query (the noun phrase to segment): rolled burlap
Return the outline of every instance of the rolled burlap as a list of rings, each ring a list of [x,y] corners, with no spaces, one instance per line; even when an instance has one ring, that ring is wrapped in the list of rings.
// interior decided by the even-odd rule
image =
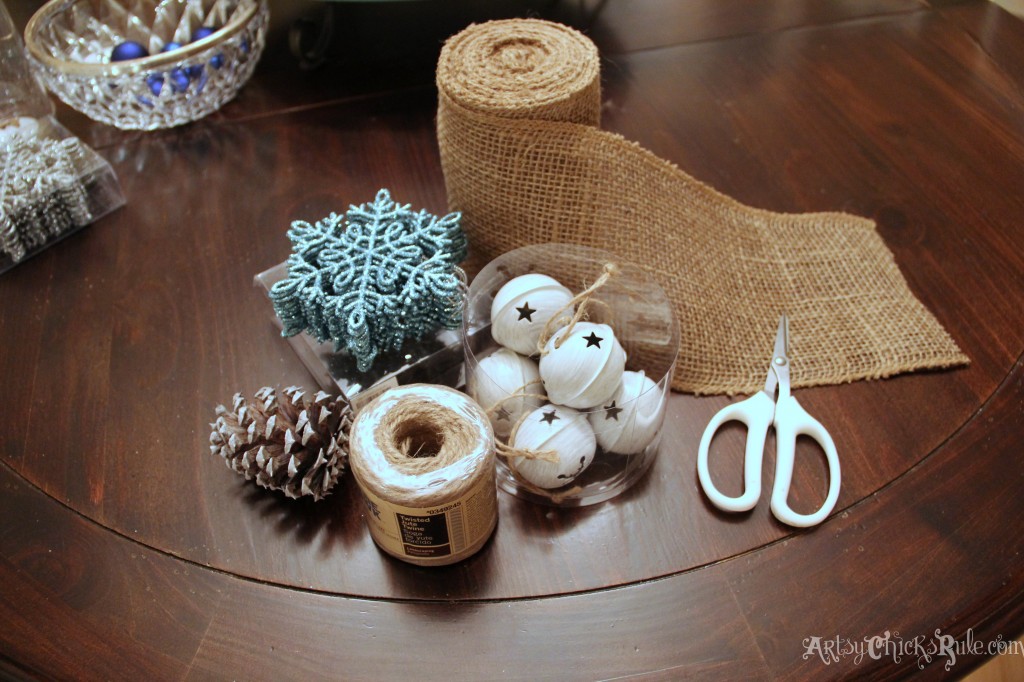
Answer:
[[[791,319],[794,386],[837,383],[968,363],[967,358],[928,310],[912,294],[872,221],[843,213],[781,214],[747,207],[705,185],[635,143],[599,129],[600,97],[599,60],[596,47],[583,35],[565,26],[538,20],[506,20],[471,26],[446,42],[437,67],[439,98],[437,133],[451,211],[459,211],[472,248],[489,258],[530,243],[567,242],[605,249],[648,270],[670,294],[681,325],[681,348],[672,388],[697,393],[754,392],[763,382],[780,313]]]

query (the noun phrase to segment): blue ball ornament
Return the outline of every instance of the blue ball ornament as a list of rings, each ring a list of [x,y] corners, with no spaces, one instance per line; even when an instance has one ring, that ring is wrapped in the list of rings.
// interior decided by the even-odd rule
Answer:
[[[215,32],[221,28],[216,26],[212,27],[203,26],[197,29],[192,33],[191,40],[193,42],[206,38],[215,33]],[[219,69],[223,66],[224,60],[223,54],[218,53],[210,59],[209,64],[215,69]],[[195,78],[197,77],[190,74],[191,77]]]
[[[182,92],[187,89],[191,80],[198,80],[202,75],[203,69],[202,65],[187,66],[183,69],[174,69],[170,74],[172,89],[176,92]],[[174,41],[166,43],[161,52],[169,52],[180,49],[182,45]],[[161,77],[160,82],[160,86],[162,86],[163,80]],[[160,94],[156,90],[153,94]]]
[[[169,74],[170,82],[173,92],[178,93],[185,92],[189,85],[189,77],[181,68],[174,68]]]
[[[217,31],[220,27],[210,27],[204,26],[199,28],[198,28],[192,33],[191,42],[195,42],[210,36]]]
[[[184,92],[189,87],[189,77],[185,70],[178,68],[174,68],[169,74],[171,87],[173,92],[178,93]],[[165,53],[180,49],[183,46],[179,43],[172,41],[165,44],[162,50]],[[163,79],[161,77],[161,88]],[[153,94],[160,94],[156,92]]]
[[[147,85],[154,96],[160,96],[164,83],[164,78],[162,74],[156,73],[147,76],[145,80]]]
[[[149,56],[149,52],[144,46],[137,42],[133,41],[125,41],[117,45],[111,50],[110,61],[115,62],[133,60]]]

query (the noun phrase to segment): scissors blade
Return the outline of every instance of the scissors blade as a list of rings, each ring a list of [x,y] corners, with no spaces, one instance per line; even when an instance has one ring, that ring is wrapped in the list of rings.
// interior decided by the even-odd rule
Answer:
[[[789,359],[788,355],[789,339],[789,325],[787,316],[782,313],[778,326],[772,358],[765,386],[765,392],[774,399],[776,388],[778,388],[780,397],[788,395],[790,390],[789,377]]]
[[[773,353],[773,359],[780,357],[788,360],[789,336],[789,324],[788,317],[783,313],[780,317],[779,325],[777,331]]]
[[[788,317],[782,313],[777,331],[773,352],[763,391],[774,400],[776,391],[781,381],[785,381],[788,389]]]

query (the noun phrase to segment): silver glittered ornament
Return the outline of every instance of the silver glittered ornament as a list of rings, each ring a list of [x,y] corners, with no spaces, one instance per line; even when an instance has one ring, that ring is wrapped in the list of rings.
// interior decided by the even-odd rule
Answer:
[[[22,137],[29,138],[35,136],[39,129],[39,123],[35,118],[23,116],[18,117],[13,117],[0,122],[0,147],[13,143],[17,137]]]

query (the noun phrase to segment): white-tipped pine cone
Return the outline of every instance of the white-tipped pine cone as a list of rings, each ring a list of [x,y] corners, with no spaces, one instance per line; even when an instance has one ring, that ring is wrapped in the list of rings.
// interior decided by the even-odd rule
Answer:
[[[263,487],[281,491],[289,497],[311,496],[317,501],[329,493],[344,470],[344,459],[348,453],[348,435],[351,422],[350,407],[343,401],[334,399],[321,390],[309,401],[304,400],[304,392],[298,387],[287,387],[280,398],[272,387],[264,387],[257,392],[253,403],[247,403],[240,393],[235,395],[230,410],[220,404],[216,409],[217,420],[211,424],[210,451],[223,457],[228,467]]]

